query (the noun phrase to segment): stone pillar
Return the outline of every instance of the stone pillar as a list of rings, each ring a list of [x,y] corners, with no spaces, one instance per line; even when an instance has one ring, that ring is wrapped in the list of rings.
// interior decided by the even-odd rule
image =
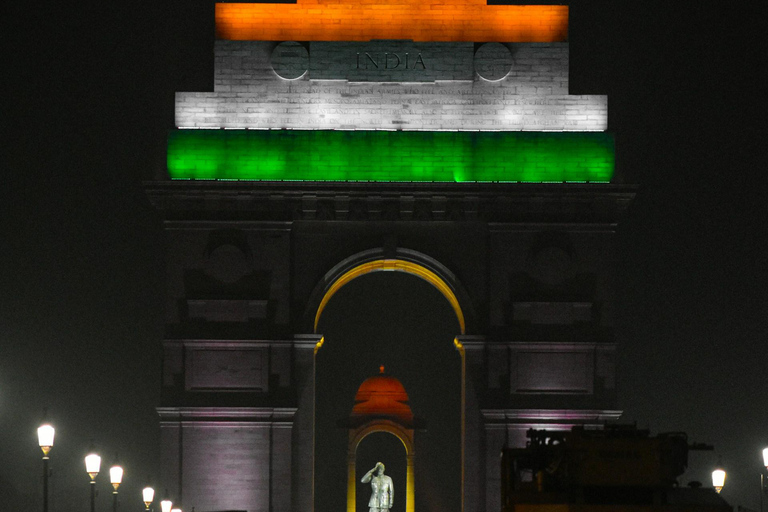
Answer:
[[[276,422],[271,425],[271,465],[270,486],[271,498],[270,511],[287,511],[291,509],[292,485],[292,457],[291,452],[292,424]]]
[[[322,342],[322,336],[314,334],[299,334],[294,337],[294,366],[296,373],[296,378],[298,405],[298,410],[294,424],[293,439],[293,451],[292,455],[293,463],[294,500],[291,507],[294,512],[312,512],[314,505],[314,450],[315,392],[315,352],[318,344]]]
[[[348,473],[347,496],[347,512],[355,512],[356,510],[356,454],[354,450],[348,450]]]
[[[482,462],[484,457],[481,450],[482,442],[482,429],[480,425],[480,418],[477,394],[480,388],[477,379],[481,379],[484,359],[485,342],[483,337],[462,335],[456,338],[462,344],[463,373],[462,378],[463,396],[462,405],[463,409],[462,418],[463,468],[462,474],[463,496],[463,512],[485,512],[484,500],[485,496],[483,489],[485,482]]]
[[[414,453],[413,452],[406,454],[407,460],[406,489],[406,512],[415,512],[415,486],[414,463]]]

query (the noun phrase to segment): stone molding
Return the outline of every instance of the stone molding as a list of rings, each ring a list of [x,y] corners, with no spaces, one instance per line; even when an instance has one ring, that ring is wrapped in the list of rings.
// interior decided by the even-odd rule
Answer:
[[[294,408],[252,407],[157,407],[156,410],[160,418],[161,425],[170,425],[182,423],[193,423],[198,424],[202,422],[207,423],[221,424],[234,423],[240,424],[247,423],[262,424],[266,423],[285,424],[291,424],[298,409]]]
[[[165,181],[145,182],[145,190],[153,205],[165,213],[166,222],[178,220],[224,220],[237,218],[239,222],[256,221],[292,221],[305,220],[328,221],[456,221],[513,223],[524,222],[580,224],[589,223],[614,225],[635,195],[636,187],[632,185],[604,184],[449,184],[427,183],[303,182],[293,183],[269,182]]]

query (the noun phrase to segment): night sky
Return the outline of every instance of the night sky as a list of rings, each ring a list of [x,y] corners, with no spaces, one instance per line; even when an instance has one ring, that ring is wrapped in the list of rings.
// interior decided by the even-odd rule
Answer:
[[[0,232],[0,493],[3,509],[26,510],[40,507],[42,470],[35,432],[46,406],[58,433],[52,455],[51,512],[84,510],[88,502],[88,480],[82,460],[92,440],[104,458],[98,502],[103,509],[111,499],[106,473],[117,453],[127,472],[121,492],[123,507],[140,507],[140,488],[158,480],[159,425],[154,409],[159,399],[164,280],[161,222],[143,193],[141,181],[163,176],[165,136],[173,124],[174,91],[208,91],[213,89],[213,3],[160,1],[80,2],[75,6],[16,3],[2,10],[4,98]],[[716,451],[692,453],[683,484],[695,479],[709,485],[709,474],[720,457],[729,477],[722,495],[732,504],[758,509],[760,450],[768,444],[768,241],[766,230],[765,104],[757,80],[766,71],[757,14],[742,5],[676,2],[627,4],[601,0],[571,2],[571,94],[608,94],[610,130],[616,134],[618,171],[625,182],[639,184],[638,195],[621,222],[617,237],[617,275],[618,407],[626,412],[623,420],[655,432],[686,431],[692,441],[715,444]],[[390,290],[419,297],[426,292],[406,279]],[[326,321],[330,330],[340,318],[331,303]],[[364,296],[365,282],[350,290]]]

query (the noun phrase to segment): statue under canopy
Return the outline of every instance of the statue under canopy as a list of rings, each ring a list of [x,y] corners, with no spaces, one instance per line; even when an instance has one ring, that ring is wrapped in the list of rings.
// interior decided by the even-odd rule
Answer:
[[[385,467],[383,463],[377,462],[375,466],[365,474],[361,480],[362,483],[371,483],[372,491],[371,497],[369,501],[369,512],[388,512],[392,507],[394,500],[394,489],[392,479],[388,476],[384,474]]]

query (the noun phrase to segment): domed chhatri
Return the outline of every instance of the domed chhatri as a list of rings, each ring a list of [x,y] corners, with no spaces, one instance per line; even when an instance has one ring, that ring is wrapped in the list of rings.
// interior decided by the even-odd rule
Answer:
[[[408,403],[409,397],[402,383],[396,378],[386,374],[382,364],[379,374],[365,380],[360,386],[355,397],[355,402],[350,417],[352,421],[367,418],[386,418],[408,426],[414,425],[414,415]]]

